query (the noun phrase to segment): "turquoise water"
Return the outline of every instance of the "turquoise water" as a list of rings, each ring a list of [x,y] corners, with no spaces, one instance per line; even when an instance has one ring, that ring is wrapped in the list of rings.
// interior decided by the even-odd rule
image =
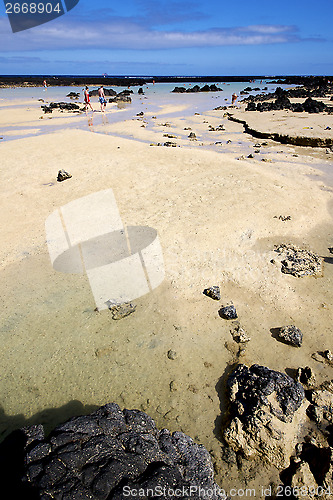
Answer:
[[[113,123],[133,119],[141,111],[145,111],[149,104],[149,112],[161,114],[161,108],[173,106],[174,108],[162,114],[165,119],[173,117],[186,117],[194,114],[207,112],[219,106],[229,106],[231,102],[231,96],[234,92],[240,95],[240,91],[248,87],[262,89],[267,86],[267,91],[260,90],[260,92],[273,92],[278,85],[257,82],[248,83],[244,82],[220,83],[214,83],[223,91],[217,92],[188,93],[184,94],[171,92],[177,85],[189,89],[195,85],[204,86],[206,82],[168,83],[147,84],[143,86],[144,95],[138,94],[139,86],[132,87],[131,103],[112,104],[108,103],[105,114],[95,113],[93,121],[95,126],[103,123],[106,116],[108,123]],[[0,89],[0,111],[11,105],[19,108],[33,107],[40,108],[40,106],[51,102],[73,102],[81,105],[83,101],[83,87],[58,87],[39,87],[28,87],[6,88]],[[1,141],[14,140],[31,135],[38,135],[53,132],[66,128],[73,128],[87,130],[91,130],[91,124],[85,113],[78,114],[65,112],[64,116],[70,118],[66,124],[57,124],[57,115],[45,115],[41,109],[41,116],[53,119],[52,125],[48,122],[46,127],[45,120],[40,120],[39,123],[2,126],[0,129]],[[97,96],[90,98],[96,111],[100,109]],[[72,91],[80,94],[80,99],[71,99],[67,96]],[[118,93],[128,87],[111,87]],[[256,95],[259,91],[253,91],[250,93]],[[98,88],[90,86],[90,91]]]
[[[42,87],[27,87],[5,88],[0,88],[0,108],[3,101],[22,99],[42,99],[50,101],[71,101],[66,96],[71,92],[79,92],[81,96],[81,102],[83,98],[83,86],[77,87],[67,86],[69,87],[48,87],[46,90]],[[196,85],[203,86],[208,82],[189,82],[187,83],[166,83],[148,84],[143,86],[144,91],[146,96],[159,95],[168,95],[176,86],[190,88]],[[272,84],[267,84],[264,80],[263,83],[257,82],[249,83],[243,82],[221,83],[215,82],[217,86],[223,89],[223,93],[230,99],[232,93],[236,91],[237,95],[243,89],[247,87],[258,87],[262,88],[268,86],[267,92],[273,92],[278,85]],[[127,89],[129,87],[119,87],[113,86],[112,88],[117,92]],[[136,95],[140,87],[130,87]],[[90,87],[90,91],[98,88],[96,87]],[[256,95],[259,92],[251,92]],[[286,87],[284,84],[279,86]],[[214,84],[211,81],[209,85]]]

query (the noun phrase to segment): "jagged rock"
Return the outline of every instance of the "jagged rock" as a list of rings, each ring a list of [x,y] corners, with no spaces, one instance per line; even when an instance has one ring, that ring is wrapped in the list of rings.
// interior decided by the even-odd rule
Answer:
[[[238,316],[237,315],[236,309],[234,305],[230,305],[228,306],[222,307],[219,311],[219,315],[225,319],[229,319],[227,320],[233,319],[237,319]]]
[[[62,169],[58,171],[57,181],[60,182],[61,182],[72,177],[72,175],[63,169]]]
[[[143,88],[141,86],[138,90],[138,94],[142,94],[140,95],[144,94]]]
[[[239,325],[235,325],[234,330],[233,328],[230,332],[232,336],[234,341],[238,343],[246,343],[250,341],[251,339],[247,334],[243,328]]]
[[[221,296],[220,294],[220,290],[219,286],[213,286],[204,290],[203,293],[204,294],[214,300],[220,300]]]
[[[301,347],[303,338],[303,336],[302,332],[298,328],[293,325],[288,325],[290,326],[281,327],[277,333],[278,337],[278,338],[291,345],[295,347]]]
[[[171,360],[175,360],[177,356],[177,352],[173,350],[169,350],[167,354],[167,357]]]
[[[289,274],[298,277],[321,274],[322,272],[322,261],[323,259],[316,254],[293,245],[287,245],[283,244],[276,247],[275,251],[282,257],[281,266],[281,273]]]
[[[192,140],[197,140],[196,138],[196,134],[194,132],[190,132],[190,134],[188,136],[189,139]]]
[[[225,498],[215,483],[212,461],[206,449],[181,432],[170,433],[167,429],[158,430],[153,420],[146,414],[138,410],[121,410],[117,404],[108,404],[87,416],[75,417],[58,427],[45,439],[42,426],[35,426],[40,432],[36,436],[36,428],[30,427],[22,430],[26,440],[25,461],[22,483],[34,486],[37,498],[98,499],[120,500],[127,496],[132,497],[128,492],[151,488],[189,488],[190,485],[198,488],[196,498],[219,500]],[[209,489],[213,496],[206,496]],[[182,495],[178,498],[187,497]]]
[[[298,425],[305,420],[305,409],[302,403],[304,399],[304,389],[300,384],[287,375],[258,365],[252,365],[250,368],[240,363],[228,378],[228,391],[230,403],[230,421],[223,433],[225,441],[235,451],[241,451],[248,458],[260,458],[268,461],[278,468],[288,467],[289,459],[297,442],[299,432]]]
[[[136,305],[132,303],[130,303],[116,304],[111,301],[107,302],[108,307],[112,314],[112,319],[117,320],[124,319],[122,318],[126,317],[136,311]]]

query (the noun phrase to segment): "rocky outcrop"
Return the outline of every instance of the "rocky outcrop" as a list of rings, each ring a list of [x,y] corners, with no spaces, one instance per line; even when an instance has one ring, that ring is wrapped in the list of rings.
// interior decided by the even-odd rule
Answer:
[[[309,97],[302,103],[292,103],[285,93],[278,95],[275,101],[269,101],[259,102],[257,105],[254,101],[250,101],[244,111],[258,111],[262,112],[267,111],[271,111],[288,109],[294,112],[320,113],[325,111],[329,113],[333,112],[333,108],[330,106],[326,106],[322,101],[318,101],[313,99]]]
[[[243,453],[247,459],[259,458],[269,462],[278,468],[289,466],[289,458],[293,452],[299,436],[299,423],[305,419],[305,408],[302,404],[305,394],[302,385],[294,380],[286,374],[271,370],[264,366],[252,365],[250,368],[240,363],[228,378],[228,389],[230,404],[230,421],[224,432],[224,438],[227,443],[234,451]]]
[[[139,491],[151,489],[157,492],[170,489],[184,491],[178,498],[185,498],[190,486],[197,489],[195,498],[207,498],[211,500],[220,500],[224,498],[214,480],[213,467],[210,456],[204,447],[195,443],[192,439],[181,432],[170,433],[167,429],[158,430],[153,420],[146,414],[137,410],[121,410],[117,404],[107,404],[90,415],[73,418],[58,427],[46,438],[42,426],[38,425],[23,429],[25,437],[25,464],[22,482],[32,486],[38,494],[37,498],[98,499],[121,499],[127,496],[131,498],[139,495]],[[160,494],[161,499],[167,497]]]
[[[65,110],[71,112],[78,112],[80,111],[80,107],[78,104],[72,103],[60,102],[56,103],[52,102],[47,106],[48,105],[41,105],[42,110],[43,109],[44,113],[52,113],[53,109],[58,109],[63,112]]]
[[[207,84],[200,88],[200,86],[199,85],[195,85],[186,89],[185,87],[180,87],[176,86],[172,91],[174,93],[187,93],[208,92],[213,92],[222,91],[224,90],[218,87],[214,84],[210,85]]]
[[[117,92],[112,89],[110,89],[104,88],[104,93],[106,97],[112,97],[117,95]],[[98,90],[93,90],[89,92],[90,97],[91,96],[98,96]]]
[[[333,384],[331,380],[322,384],[319,388],[307,390],[306,394],[310,404],[307,410],[307,415],[313,424],[308,433],[296,446],[295,453],[291,458],[289,467],[282,471],[280,475],[283,484],[280,490],[292,491],[293,497],[300,500],[303,498],[320,498],[326,500],[330,500],[333,489],[333,441],[332,436],[333,414]],[[309,380],[307,376],[306,384],[308,387],[315,381],[314,376],[312,373]],[[304,369],[299,369],[299,372],[303,371],[304,376]],[[309,367],[307,367],[308,374],[309,376]]]
[[[131,102],[131,99],[130,94],[134,93],[133,92],[132,90],[125,90],[117,94],[113,98],[109,99],[109,103],[116,102]]]
[[[275,92],[253,95],[251,95],[243,100],[245,102],[260,102],[269,100],[277,98],[283,94],[289,98],[318,98],[329,97],[333,92],[333,84],[328,82],[328,79],[324,79],[310,80],[310,78],[306,80],[300,78],[298,82],[293,82],[298,85],[303,83],[303,85],[288,90],[284,90],[280,87],[276,88]],[[245,91],[255,90],[248,87]],[[282,81],[274,83],[288,83],[286,82]]]

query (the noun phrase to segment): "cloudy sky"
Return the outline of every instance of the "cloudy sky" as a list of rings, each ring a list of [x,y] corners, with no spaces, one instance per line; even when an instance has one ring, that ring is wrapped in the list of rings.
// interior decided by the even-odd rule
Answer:
[[[281,0],[275,1],[253,0],[240,0],[236,1],[214,0],[208,2],[193,0],[123,0],[118,2],[107,0],[80,0],[76,7],[66,14],[43,25],[13,34],[2,2],[0,9],[0,74],[62,74],[157,75],[218,75],[333,74],[333,0]]]

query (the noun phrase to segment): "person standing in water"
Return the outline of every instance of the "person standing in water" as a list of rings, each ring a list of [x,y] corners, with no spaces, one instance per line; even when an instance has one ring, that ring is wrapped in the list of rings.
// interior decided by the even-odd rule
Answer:
[[[84,98],[85,110],[86,112],[89,105],[91,109],[93,111],[94,111],[93,109],[90,101],[89,88],[90,87],[86,86],[84,92]]]
[[[236,93],[233,93],[232,96],[232,105],[234,105],[238,97]]]
[[[103,85],[98,89],[99,100],[101,107],[101,112],[103,112],[105,111],[107,102],[105,98],[104,90]]]

